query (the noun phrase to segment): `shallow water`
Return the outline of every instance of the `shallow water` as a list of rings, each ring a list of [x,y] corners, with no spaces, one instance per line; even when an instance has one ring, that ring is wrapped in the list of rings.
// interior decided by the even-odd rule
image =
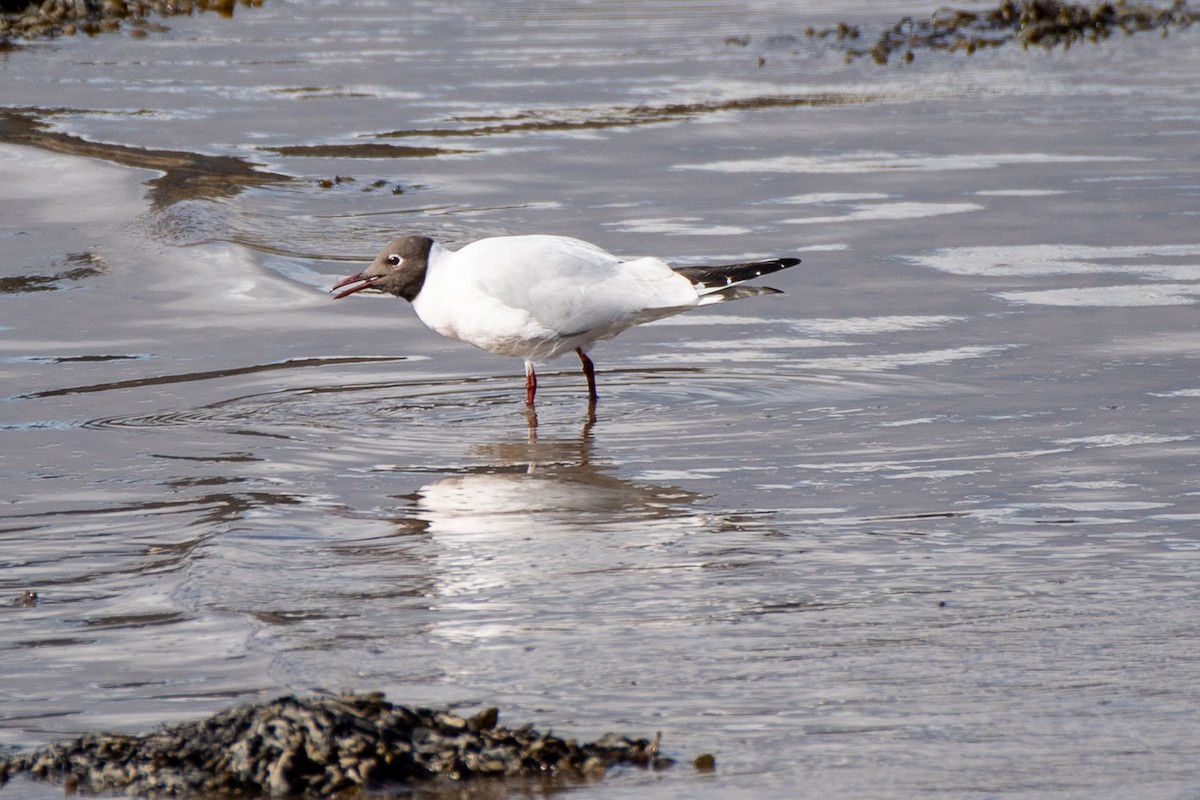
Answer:
[[[913,64],[879,67],[802,36],[803,27],[853,19],[870,31],[936,5],[850,4],[832,13],[789,2],[411,4],[268,2],[231,19],[173,18],[162,35],[58,40],[0,57],[4,106],[41,109],[54,132],[129,148],[102,160],[11,143],[0,144],[1,596],[37,591],[36,607],[2,606],[0,744],[22,748],[91,729],[143,730],[291,690],[383,689],[395,703],[499,705],[505,717],[576,737],[663,732],[664,750],[684,763],[664,773],[622,772],[571,792],[580,797],[1105,797],[1200,796],[1200,675],[1196,581],[1200,495],[1196,324],[1200,265],[1196,31],[1143,35],[1055,52],[918,53]],[[324,291],[398,232],[425,231],[454,245],[493,233],[556,232],[683,263],[798,253],[805,263],[768,281],[787,294],[664,320],[595,349],[602,400],[591,419],[575,363],[555,361],[543,375],[535,434],[523,409],[521,366],[436,337],[393,297],[330,301]],[[186,167],[150,164],[142,149],[252,160],[277,177],[260,186],[189,178]],[[43,798],[61,790],[14,782],[3,795]],[[715,774],[692,773],[689,760],[715,752]]]

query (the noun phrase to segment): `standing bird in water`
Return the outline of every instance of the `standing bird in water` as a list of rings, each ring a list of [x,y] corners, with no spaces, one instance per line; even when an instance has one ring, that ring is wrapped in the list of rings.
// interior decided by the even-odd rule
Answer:
[[[741,285],[746,281],[796,265],[799,258],[778,258],[730,265],[672,267],[655,257],[625,260],[587,242],[562,236],[528,235],[486,238],[452,251],[423,235],[393,239],[366,270],[341,280],[331,289],[336,300],[368,288],[408,299],[421,321],[432,330],[495,354],[523,358],[525,365],[527,406],[533,406],[537,385],[535,366],[573,350],[581,360],[591,404],[597,400],[594,365],[586,353],[592,345],[636,325],[674,315],[696,307],[781,291],[766,287]]]

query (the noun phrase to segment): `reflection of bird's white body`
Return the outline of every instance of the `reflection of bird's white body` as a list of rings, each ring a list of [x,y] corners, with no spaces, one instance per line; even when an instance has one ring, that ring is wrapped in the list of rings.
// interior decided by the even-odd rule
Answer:
[[[795,265],[799,259],[785,258],[719,266],[672,267],[657,258],[624,260],[584,241],[561,236],[529,235],[482,239],[453,252],[425,236],[407,236],[392,241],[367,269],[335,284],[336,299],[371,287],[408,299],[422,322],[437,332],[500,355],[520,357],[526,362],[526,403],[532,405],[537,386],[534,365],[573,350],[579,355],[588,384],[590,400],[596,400],[594,368],[585,351],[597,341],[608,339],[633,326],[682,312],[697,306],[777,292],[774,288],[741,286],[744,281]]]
[[[627,262],[584,241],[558,236],[533,235],[483,239],[453,252],[435,243],[430,251],[424,285],[411,304],[420,319],[431,329],[497,354],[518,357],[537,364],[613,336],[630,327],[687,310],[704,302],[695,285],[660,260],[648,257]]]

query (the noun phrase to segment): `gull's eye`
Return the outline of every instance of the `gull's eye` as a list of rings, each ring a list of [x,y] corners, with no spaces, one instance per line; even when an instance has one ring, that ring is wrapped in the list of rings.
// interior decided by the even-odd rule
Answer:
[[[395,254],[391,254],[386,258],[386,262],[390,265],[394,266],[398,266],[402,260],[400,256]]]

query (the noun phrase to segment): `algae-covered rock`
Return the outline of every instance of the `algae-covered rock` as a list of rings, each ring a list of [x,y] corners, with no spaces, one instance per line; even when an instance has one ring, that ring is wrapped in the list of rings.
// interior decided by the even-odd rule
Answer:
[[[595,777],[617,763],[659,768],[672,762],[658,754],[658,742],[612,734],[585,745],[538,732],[527,724],[511,730],[498,724],[498,711],[492,707],[466,718],[448,711],[392,705],[379,694],[344,694],[336,696],[282,697],[267,703],[234,707],[203,720],[173,726],[142,736],[96,732],[0,760],[0,776],[25,772],[35,778],[59,781],[69,788],[97,792],[117,790],[140,796],[188,796],[241,794],[318,796],[384,784],[442,778],[461,780],[494,776]]]

